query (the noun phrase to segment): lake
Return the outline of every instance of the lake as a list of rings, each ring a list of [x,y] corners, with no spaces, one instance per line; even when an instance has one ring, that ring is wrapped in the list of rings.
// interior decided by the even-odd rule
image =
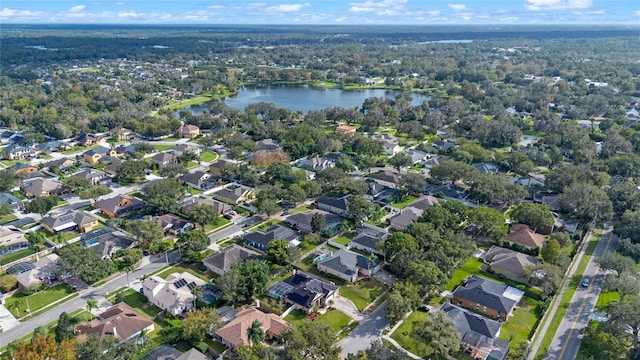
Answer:
[[[266,102],[273,103],[280,108],[287,108],[294,112],[299,111],[305,114],[311,110],[320,110],[330,107],[338,106],[346,108],[361,107],[366,99],[372,97],[382,97],[392,99],[404,91],[380,89],[356,90],[327,89],[308,86],[283,86],[265,85],[267,86],[246,87],[240,88],[237,95],[230,96],[223,100],[228,106],[244,111],[247,105],[259,102]],[[184,108],[196,115],[202,114],[208,108],[201,103]],[[411,92],[414,107],[431,98],[428,96]],[[178,111],[174,116],[178,117]]]

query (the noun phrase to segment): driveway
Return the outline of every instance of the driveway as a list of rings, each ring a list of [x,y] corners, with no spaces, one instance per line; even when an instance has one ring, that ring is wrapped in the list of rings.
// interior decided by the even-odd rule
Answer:
[[[338,294],[335,296],[334,301],[333,307],[342,312],[346,314],[352,318],[357,321],[361,321],[363,319],[363,315],[359,312],[355,304],[350,300]]]
[[[389,324],[385,317],[387,313],[386,308],[386,300],[382,305],[377,308],[373,313],[360,322],[360,324],[346,337],[338,344],[342,347],[341,357],[345,359],[348,354],[356,354],[358,351],[365,350],[370,347],[371,343],[381,339],[382,330],[388,327]]]
[[[19,324],[19,322],[12,314],[4,305],[0,305],[0,327],[4,333],[5,332],[6,332]]]

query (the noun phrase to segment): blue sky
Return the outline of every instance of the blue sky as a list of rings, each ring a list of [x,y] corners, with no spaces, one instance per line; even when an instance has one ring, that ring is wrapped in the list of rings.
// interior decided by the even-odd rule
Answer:
[[[0,5],[0,23],[95,24],[339,24],[352,25],[381,24],[415,24],[419,25],[456,24],[623,24],[640,25],[640,0],[451,0],[315,0],[109,0],[1,0]]]

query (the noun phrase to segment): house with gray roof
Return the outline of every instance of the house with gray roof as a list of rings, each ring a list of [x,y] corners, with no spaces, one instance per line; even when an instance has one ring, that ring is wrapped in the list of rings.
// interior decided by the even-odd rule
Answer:
[[[76,161],[72,160],[68,158],[58,158],[60,159],[55,159],[45,163],[45,166],[51,170],[54,168],[56,168],[63,172],[67,172],[69,169],[75,165]]]
[[[340,249],[334,253],[329,257],[324,259],[317,263],[317,268],[318,270],[350,282],[355,282],[358,278],[359,275],[366,276],[371,276],[380,270],[382,262],[377,259],[374,260],[368,257],[346,249]]]
[[[158,169],[162,169],[168,165],[177,164],[178,161],[177,156],[174,155],[166,152],[161,152],[156,154],[151,158],[151,162],[157,165]]]
[[[534,257],[529,255],[508,249],[496,246],[492,246],[483,256],[483,260],[487,266],[487,270],[493,273],[503,276],[508,279],[516,281],[528,285],[527,270],[540,264],[542,262]]]
[[[75,177],[79,177],[89,181],[94,185],[98,185],[101,182],[106,180],[110,178],[106,173],[100,170],[92,169],[87,169],[73,175]]]
[[[81,242],[83,246],[89,248],[104,259],[108,259],[119,250],[126,250],[131,248],[138,243],[135,239],[121,231],[109,227],[105,227],[83,234],[81,237]]]
[[[355,237],[348,244],[349,249],[353,248],[377,255],[382,255],[383,253],[380,245],[384,243],[388,235],[388,230],[381,228],[366,224],[357,228]]]
[[[311,211],[303,212],[289,215],[285,220],[285,222],[294,229],[306,233],[314,232],[311,223],[314,215],[317,214],[324,216],[325,222],[325,226],[324,231],[327,231],[332,234],[340,230],[343,222],[344,218],[330,213],[319,210],[313,210]]]
[[[256,252],[238,245],[234,244],[229,247],[219,252],[213,254],[206,258],[202,261],[205,267],[211,271],[219,275],[222,275],[229,271],[234,263],[240,262],[251,259],[260,258],[261,256]]]
[[[187,173],[180,176],[179,179],[184,183],[194,188],[202,190],[209,189],[215,186],[217,183],[210,173],[198,170],[192,173]]]
[[[241,185],[232,185],[220,190],[213,193],[212,197],[228,204],[235,205],[255,199],[256,197],[255,191],[252,188]]]
[[[186,215],[189,215],[194,207],[198,205],[209,205],[213,207],[218,214],[224,214],[232,210],[231,205],[225,203],[214,199],[205,198],[201,197],[192,197],[185,200],[182,204],[181,208],[181,212]]]
[[[30,159],[36,155],[35,151],[29,148],[19,145],[15,144],[11,144],[5,147],[3,152],[4,154],[4,158],[8,160],[13,160]]]
[[[335,163],[328,160],[317,155],[313,157],[308,157],[300,161],[298,164],[299,167],[305,169],[315,171],[319,171],[335,167]]]
[[[0,193],[0,204],[3,204],[8,206],[14,211],[18,211],[22,209],[23,209],[24,205],[22,200],[9,193]]]
[[[451,303],[471,310],[484,315],[493,319],[498,319],[505,321],[515,308],[518,302],[522,299],[524,292],[504,284],[501,284],[475,275],[471,275],[459,286],[453,291],[452,296]]]
[[[300,235],[291,229],[278,225],[273,225],[266,230],[265,232],[257,231],[245,234],[243,238],[243,243],[246,245],[262,251],[266,250],[269,242],[277,240],[285,240],[289,241],[291,245],[298,245],[294,242],[300,239]]]
[[[482,162],[480,163],[471,164],[475,169],[483,173],[494,175],[498,173],[500,168],[497,164],[488,162]]]
[[[278,300],[284,299],[287,303],[291,304],[296,308],[304,311],[309,314],[318,306],[323,306],[329,301],[334,300],[339,291],[339,287],[335,284],[319,278],[309,273],[298,270],[294,270],[293,275],[284,280],[277,282],[270,286],[267,290],[268,295]]]
[[[367,176],[374,181],[382,185],[393,189],[397,188],[400,183],[400,177],[398,173],[391,171],[380,171],[371,175]]]
[[[317,208],[323,210],[336,214],[340,216],[345,216],[348,211],[348,196],[344,196],[339,198],[332,198],[324,197],[318,198],[316,202]]]

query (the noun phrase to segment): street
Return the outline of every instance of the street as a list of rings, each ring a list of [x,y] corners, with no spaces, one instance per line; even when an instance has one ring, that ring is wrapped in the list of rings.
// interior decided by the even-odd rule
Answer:
[[[610,251],[615,251],[617,244],[617,236],[613,235],[611,226],[607,225],[591,257],[581,280],[585,278],[589,280],[589,286],[585,287],[579,284],[568,308],[559,326],[556,331],[553,339],[545,358],[549,360],[571,360],[575,359],[579,350],[581,342],[581,332],[587,325],[596,304],[597,299],[603,285],[606,274],[601,272],[597,263],[603,254]]]
[[[386,302],[385,302],[367,317],[346,337],[338,344],[342,347],[341,357],[346,358],[347,354],[355,354],[359,351],[368,349],[373,341],[381,340],[382,330],[389,326],[389,324],[385,317],[386,315]]]
[[[262,221],[262,218],[259,216],[254,216],[247,218],[242,218],[232,225],[225,228],[210,235],[211,244],[214,244],[219,241],[227,238],[232,237],[239,235],[243,232],[245,226],[249,226],[254,225]]]

